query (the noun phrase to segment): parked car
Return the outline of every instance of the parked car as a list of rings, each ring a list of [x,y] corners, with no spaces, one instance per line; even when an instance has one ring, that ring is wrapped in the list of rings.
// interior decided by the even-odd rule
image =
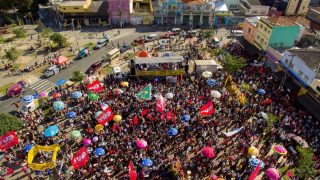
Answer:
[[[169,31],[169,32],[166,33],[162,35],[162,39],[167,39],[168,38],[173,39],[174,37],[174,33]]]
[[[85,74],[89,75],[89,76],[93,74],[102,66],[102,62],[100,61],[97,62],[93,64],[86,70]]]
[[[104,38],[99,40],[94,48],[95,49],[99,49],[106,45],[108,45],[106,44],[110,41],[108,40],[110,39]]]
[[[159,38],[157,34],[150,34],[145,37],[145,41],[148,42],[156,40]]]
[[[129,45],[124,45],[120,47],[120,53],[123,53],[131,49],[131,45],[127,44]]]
[[[90,50],[89,47],[84,47],[84,48],[80,50],[77,57],[80,59],[81,59],[89,55],[90,54]]]
[[[60,67],[56,65],[51,65],[53,66],[49,66],[44,73],[44,76],[48,78],[48,77],[58,74],[60,71]]]
[[[11,97],[24,93],[25,89],[27,85],[28,84],[24,81],[20,81],[18,82],[7,89],[7,94],[10,98]]]
[[[140,38],[136,38],[134,41],[134,43],[139,44],[144,44],[144,39],[139,37]]]

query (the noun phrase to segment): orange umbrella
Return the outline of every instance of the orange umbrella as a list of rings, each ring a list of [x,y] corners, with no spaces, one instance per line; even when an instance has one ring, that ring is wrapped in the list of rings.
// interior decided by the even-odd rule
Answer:
[[[59,93],[55,93],[52,95],[54,98],[58,98],[61,97],[61,94]]]
[[[59,55],[61,56],[56,57],[53,61],[56,65],[60,65],[66,63],[68,59],[69,58]]]
[[[144,51],[140,51],[136,53],[136,56],[139,57],[152,57],[147,53],[149,52]]]

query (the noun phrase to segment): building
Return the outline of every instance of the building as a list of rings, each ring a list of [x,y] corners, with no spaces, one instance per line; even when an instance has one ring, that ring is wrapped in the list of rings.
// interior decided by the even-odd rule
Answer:
[[[286,8],[285,15],[289,16],[290,15],[305,15],[307,14],[310,1],[311,0],[289,0],[287,5]]]
[[[130,0],[108,0],[108,5],[109,19],[109,23],[115,26],[116,25],[120,26],[121,27],[130,23]]]
[[[170,0],[162,2],[159,9],[160,9],[160,17],[157,17],[157,18],[161,24],[168,25],[173,25],[180,24],[180,21],[182,13],[182,2],[177,0]]]
[[[265,51],[266,51],[269,45],[274,48],[289,48],[293,47],[296,39],[300,31],[300,26],[294,23],[284,16],[280,16],[278,17],[261,18],[257,25],[257,30],[256,37],[254,41],[254,45],[259,49]]]
[[[268,15],[270,6],[264,5],[264,4],[263,0],[240,0],[239,9],[241,12],[245,14],[245,16],[266,16]]]
[[[310,0],[309,6],[320,6],[320,0]]]
[[[231,23],[230,20],[230,18],[227,18],[230,16],[230,12],[229,11],[226,3],[220,0],[217,0],[214,5],[214,25],[220,27],[222,25],[227,25]]]
[[[288,17],[290,20],[300,26],[300,31],[298,35],[296,40],[299,44],[299,48],[301,46],[306,46],[309,44],[310,46],[314,46],[317,38],[317,34],[319,34],[320,32],[320,25],[302,16],[292,16]]]
[[[243,25],[243,36],[246,41],[251,44],[254,44],[254,41],[256,37],[257,29],[257,25],[260,19],[260,17],[247,17],[249,18],[245,18]]]
[[[108,14],[106,13],[108,9],[108,5],[106,1],[96,1],[87,0],[83,1],[63,1],[58,3],[54,5],[57,11],[60,22],[60,26],[62,25],[65,27],[69,26],[74,28],[75,27],[80,27],[84,25],[88,26],[89,25],[101,25],[99,24],[108,22]]]
[[[225,0],[225,2],[227,6],[228,9],[238,9],[239,7],[240,0]]]
[[[180,24],[187,25],[189,25],[193,27],[206,26],[210,26],[211,23],[212,25],[213,15],[213,8],[212,3],[206,3],[202,0],[182,0],[183,5],[182,6],[182,13],[180,17]]]
[[[320,25],[320,6],[318,7],[311,7],[308,12],[307,14],[307,18],[312,21]]]
[[[152,4],[153,5],[151,0],[130,0],[130,21],[131,25],[137,25],[141,24],[145,25],[149,25],[154,23],[153,8]]]

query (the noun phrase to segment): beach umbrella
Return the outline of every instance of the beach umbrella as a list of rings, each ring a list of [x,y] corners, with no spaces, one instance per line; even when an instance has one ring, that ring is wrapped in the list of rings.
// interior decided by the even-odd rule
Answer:
[[[123,93],[124,91],[120,89],[114,89],[113,92],[115,95],[118,95]]]
[[[21,100],[23,101],[21,102],[28,103],[29,103],[33,101],[34,100],[34,96],[30,95],[25,95],[27,96],[23,96]]]
[[[268,114],[264,112],[259,112],[259,114],[263,119],[268,120]]]
[[[46,130],[45,128],[44,135],[46,137],[52,137],[57,135],[59,131],[58,126],[54,125],[51,125],[53,126],[49,126]]]
[[[74,91],[76,92],[72,92],[71,97],[71,98],[76,99],[80,98],[82,95],[83,94],[79,91]]]
[[[253,167],[257,167],[260,162],[260,168],[263,168],[265,164],[259,159],[255,158],[250,158],[249,161],[249,165]]]
[[[174,97],[173,93],[168,93],[164,96],[166,97],[164,98],[171,99]]]
[[[116,115],[113,117],[113,121],[115,121],[117,123],[121,121],[122,120],[122,116],[120,115]]]
[[[101,103],[100,106],[102,110],[104,110],[109,107],[107,104],[103,103]]]
[[[136,144],[138,148],[143,149],[147,147],[147,142],[144,140],[142,139],[138,141],[137,142]]]
[[[65,108],[65,104],[61,101],[54,101],[53,105],[53,109],[57,111],[61,111]]]
[[[92,138],[93,143],[94,142],[97,142],[98,141],[98,137],[96,136]]]
[[[202,74],[203,77],[208,78],[212,77],[212,72],[208,71],[204,71]]]
[[[71,132],[71,138],[74,139],[75,139],[81,136],[81,135],[80,131],[75,130]]]
[[[182,115],[181,120],[184,122],[186,122],[190,120],[190,118],[191,120],[190,115],[184,114],[186,115]]]
[[[217,85],[217,81],[214,79],[208,79],[207,82],[208,85],[212,87]]]
[[[34,145],[33,144],[29,144],[22,150],[26,153],[28,153]]]
[[[95,101],[99,99],[97,98],[99,98],[97,94],[93,93],[89,93],[88,95],[88,99],[91,101]]]
[[[95,113],[95,118],[97,119],[102,112],[103,111],[99,111]]]
[[[95,127],[95,132],[98,133],[104,129],[104,126],[100,124],[97,124]]]
[[[71,112],[67,112],[66,116],[69,118],[73,118],[76,117],[76,112],[74,111],[69,111]]]
[[[151,159],[147,158],[143,158],[142,161],[142,166],[145,167],[149,167],[153,165],[153,163]]]
[[[273,148],[274,151],[281,155],[286,155],[287,153],[287,151],[285,147],[281,145],[275,145]]]
[[[250,147],[249,149],[248,147],[248,152],[250,156],[257,156],[259,154],[259,150],[258,149],[254,147]]]
[[[263,89],[258,89],[258,94],[262,95],[266,94],[266,91]]]
[[[276,180],[280,179],[280,175],[277,169],[273,168],[268,168],[266,171],[266,176],[271,180]]]
[[[105,154],[105,150],[102,148],[96,148],[95,151],[95,155],[100,156],[104,155]]]
[[[121,83],[122,87],[128,87],[129,86],[129,82],[124,82],[126,81],[122,82]]]
[[[215,98],[220,98],[221,97],[221,93],[218,91],[214,90],[213,89],[210,93],[211,96]]]
[[[178,134],[178,130],[176,128],[170,127],[168,131],[168,135],[170,136],[174,136]]]
[[[207,158],[211,158],[215,157],[215,153],[213,148],[211,147],[206,147],[202,148],[201,152],[203,157]]]
[[[55,98],[60,98],[61,96],[62,95],[58,92],[57,92],[52,95],[54,99]]]
[[[91,144],[92,142],[90,138],[86,138],[84,139],[83,140],[83,145],[87,146]]]
[[[63,85],[66,81],[65,79],[61,79],[57,81],[56,85],[59,86]]]
[[[49,94],[45,91],[44,91],[40,93],[39,96],[40,97],[47,97],[48,95]]]

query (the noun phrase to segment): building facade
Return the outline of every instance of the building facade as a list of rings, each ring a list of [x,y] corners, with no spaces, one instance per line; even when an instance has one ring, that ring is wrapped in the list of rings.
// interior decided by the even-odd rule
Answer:
[[[108,3],[109,21],[110,24],[114,25],[118,25],[121,27],[130,23],[130,0],[109,0]]]
[[[187,25],[189,25],[193,27],[204,26],[209,26],[212,24],[213,12],[213,8],[211,4],[203,4],[205,3],[201,0],[197,0],[199,1],[188,1],[183,2],[182,11],[182,13],[180,17],[180,24]]]
[[[222,25],[227,25],[231,23],[230,20],[230,13],[229,11],[226,3],[222,1],[218,0],[217,0],[214,5],[214,24],[216,27],[220,27]]]
[[[320,7],[311,7],[308,12],[307,14],[307,18],[312,21],[318,24],[319,26],[320,24]]]
[[[245,40],[251,44],[254,44],[254,41],[256,37],[257,31],[257,25],[259,21],[260,18],[256,17],[248,17],[250,18],[245,18],[243,25],[243,36]]]
[[[289,0],[286,8],[285,15],[305,15],[307,14],[310,1],[311,0]]]
[[[257,0],[240,0],[239,6],[239,10],[244,14],[247,16],[266,16],[268,15],[270,6],[265,5],[261,3],[263,1]]]
[[[173,0],[169,0],[161,3],[161,13],[160,22],[165,25],[174,25],[181,24],[180,19],[181,19],[182,11],[183,6],[181,1]]]
[[[153,5],[151,0],[130,0],[130,23],[133,25],[137,25],[141,24],[145,25],[149,25],[154,23]]]
[[[226,6],[227,4],[228,9],[238,9],[239,7],[240,0],[225,0]]]

